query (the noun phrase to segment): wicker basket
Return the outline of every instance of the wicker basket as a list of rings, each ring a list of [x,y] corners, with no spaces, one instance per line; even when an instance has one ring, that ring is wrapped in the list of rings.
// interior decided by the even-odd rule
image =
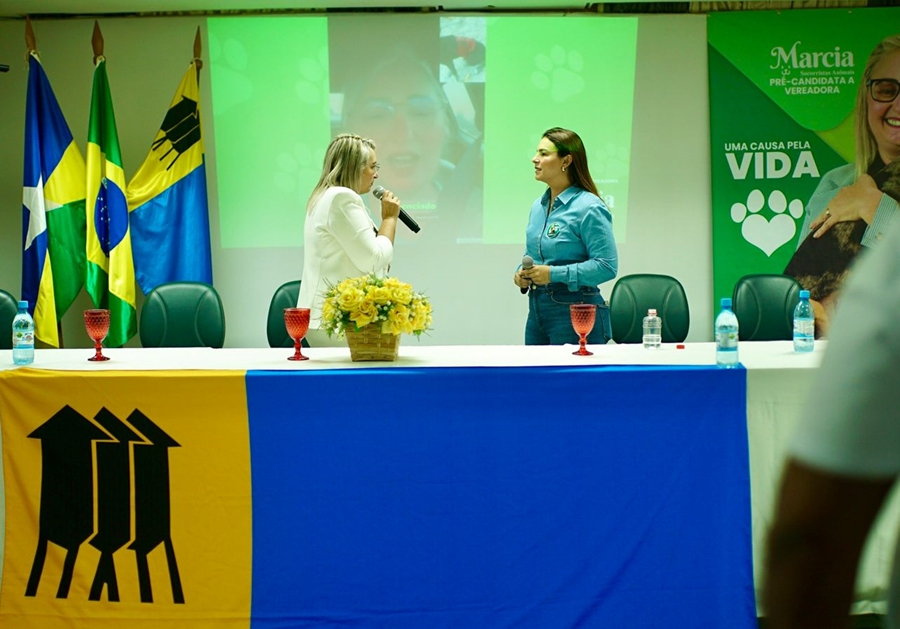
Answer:
[[[393,361],[397,358],[400,336],[380,332],[381,324],[369,324],[356,331],[351,328],[346,329],[345,333],[351,356],[351,361]]]

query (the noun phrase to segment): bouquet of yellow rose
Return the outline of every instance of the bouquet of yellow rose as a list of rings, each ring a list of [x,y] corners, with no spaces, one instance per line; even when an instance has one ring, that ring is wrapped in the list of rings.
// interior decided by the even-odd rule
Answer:
[[[410,284],[404,283],[393,277],[382,278],[370,275],[346,279],[326,291],[321,320],[321,324],[328,336],[341,335],[350,327],[355,331],[371,323],[381,323],[381,333],[397,335],[402,333],[420,335],[431,327],[432,321],[432,308],[426,296],[413,290]]]

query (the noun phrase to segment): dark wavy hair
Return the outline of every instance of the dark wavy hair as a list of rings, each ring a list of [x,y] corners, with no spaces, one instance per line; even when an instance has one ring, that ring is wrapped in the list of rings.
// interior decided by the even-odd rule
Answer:
[[[576,185],[600,197],[599,192],[590,174],[586,152],[582,140],[578,134],[573,131],[559,127],[553,127],[544,132],[542,136],[554,144],[561,158],[571,154],[572,162],[567,171],[571,183]]]

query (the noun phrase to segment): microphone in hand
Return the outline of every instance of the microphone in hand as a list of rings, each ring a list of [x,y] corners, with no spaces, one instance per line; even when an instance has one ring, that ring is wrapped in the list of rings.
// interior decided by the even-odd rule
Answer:
[[[534,266],[534,262],[533,258],[529,255],[525,255],[522,260],[522,270],[526,270],[530,269]],[[520,290],[523,295],[528,293],[529,287],[520,287]],[[528,283],[531,283],[530,279]]]
[[[420,231],[420,227],[416,221],[401,208],[399,214],[400,219],[413,233],[417,233]],[[385,191],[384,186],[377,186],[372,190],[372,194],[378,199],[381,200]]]

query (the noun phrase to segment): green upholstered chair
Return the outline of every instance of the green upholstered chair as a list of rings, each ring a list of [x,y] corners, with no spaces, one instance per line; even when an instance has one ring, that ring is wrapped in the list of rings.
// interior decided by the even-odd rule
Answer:
[[[210,285],[199,282],[173,282],[156,286],[146,297],[141,312],[139,329],[141,344],[145,347],[205,347],[220,348],[224,345],[225,331],[225,315],[221,300],[216,290]]]
[[[667,275],[653,274],[631,274],[619,278],[614,286],[610,297],[609,304],[613,340],[617,343],[641,343],[643,334],[642,323],[648,309],[655,308],[662,320],[662,342],[667,343],[678,343],[684,341],[690,329],[690,316],[688,300],[682,284],[675,278]]]
[[[799,300],[800,284],[792,276],[773,274],[752,274],[741,277],[735,285],[732,298],[733,303],[732,308],[739,321],[739,340],[746,341],[791,340],[793,331],[793,311]]]
[[[0,349],[12,349],[12,322],[18,310],[18,303],[12,294],[0,289]]]
[[[294,342],[287,333],[283,314],[284,308],[296,307],[298,298],[301,280],[294,280],[282,284],[274,293],[269,306],[267,321],[267,337],[270,348],[286,348],[294,346]],[[305,337],[300,345],[304,347],[310,347]]]

